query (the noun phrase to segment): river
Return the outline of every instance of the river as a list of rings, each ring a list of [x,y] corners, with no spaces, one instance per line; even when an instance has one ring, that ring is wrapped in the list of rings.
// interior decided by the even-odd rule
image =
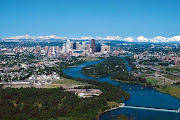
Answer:
[[[68,68],[70,69],[65,69],[63,72],[67,74],[69,76],[87,79],[93,79],[101,82],[105,82],[105,81],[117,86],[118,85],[120,85],[121,86],[123,90],[127,91],[131,96],[131,98],[125,102],[125,105],[134,106],[150,107],[155,108],[172,109],[176,110],[180,108],[180,101],[177,99],[171,96],[160,92],[148,87],[144,87],[140,85],[134,84],[120,83],[116,81],[112,81],[109,76],[102,78],[95,78],[87,76],[82,73],[82,67],[85,66],[97,64],[103,61],[103,58],[102,60],[92,61],[84,63],[76,67]],[[105,113],[100,116],[100,120],[110,120],[121,114],[125,114],[126,115],[130,118],[132,118],[135,120],[180,120],[180,113],[165,112],[159,111],[146,110],[129,108],[118,108],[120,109],[113,110]],[[126,61],[127,72],[128,70],[129,72],[132,68],[128,65],[128,61]],[[123,56],[122,59],[124,59]]]

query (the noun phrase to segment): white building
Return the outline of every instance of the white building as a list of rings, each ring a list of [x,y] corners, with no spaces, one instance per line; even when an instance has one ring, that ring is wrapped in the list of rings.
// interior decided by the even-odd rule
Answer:
[[[106,45],[102,45],[104,46],[101,46],[101,53],[106,54],[111,52],[111,46]]]

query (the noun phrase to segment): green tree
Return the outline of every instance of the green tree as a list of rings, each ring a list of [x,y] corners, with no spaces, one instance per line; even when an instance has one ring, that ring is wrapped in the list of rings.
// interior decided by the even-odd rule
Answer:
[[[128,117],[125,115],[122,114],[118,116],[117,119],[120,120],[128,120]]]

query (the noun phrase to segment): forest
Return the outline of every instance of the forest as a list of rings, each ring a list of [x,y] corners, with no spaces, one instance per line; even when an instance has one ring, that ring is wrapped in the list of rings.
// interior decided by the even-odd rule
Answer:
[[[107,102],[107,101],[111,101],[122,102],[123,98],[126,100],[130,97],[128,93],[124,91],[123,91],[119,88],[108,83],[102,83],[93,81],[92,82],[96,86],[90,86],[84,88],[97,88],[103,91],[103,92],[100,96],[96,96],[89,98],[81,98],[77,97],[74,93],[67,92],[62,88],[43,89],[37,88],[14,88],[0,89],[0,119],[3,120],[18,119],[16,120],[27,119],[39,120],[54,119],[58,119],[62,118],[65,120],[73,119],[74,120],[95,120],[98,114],[98,113],[102,112],[107,109],[108,109]],[[81,79],[81,81],[85,81],[87,80]]]
[[[98,64],[94,65],[87,66],[82,68],[82,72],[86,75],[94,77],[104,77],[110,75],[119,71],[124,71],[126,70],[125,61],[119,58],[113,57],[111,57],[104,60],[104,61]]]

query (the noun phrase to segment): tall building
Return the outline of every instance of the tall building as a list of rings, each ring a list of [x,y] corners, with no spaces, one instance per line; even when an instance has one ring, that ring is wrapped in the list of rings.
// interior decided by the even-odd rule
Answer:
[[[66,43],[66,52],[68,53],[69,52],[71,47],[71,43],[70,40],[67,40]]]
[[[96,52],[101,52],[101,46],[102,45],[98,44],[96,46]]]
[[[102,53],[106,54],[111,52],[111,46],[107,45],[103,45],[102,47],[101,45],[101,53]]]
[[[76,50],[80,50],[80,46],[79,42],[76,42]]]
[[[62,53],[66,53],[66,49],[65,46],[62,46]]]
[[[86,42],[82,42],[82,50],[85,50],[86,44]]]
[[[95,39],[91,39],[91,45],[92,53],[95,53],[96,51]]]
[[[74,42],[73,45],[73,49],[76,49],[76,42]]]
[[[86,47],[86,49],[89,53],[91,50],[90,51],[91,48],[91,44],[87,44]]]

